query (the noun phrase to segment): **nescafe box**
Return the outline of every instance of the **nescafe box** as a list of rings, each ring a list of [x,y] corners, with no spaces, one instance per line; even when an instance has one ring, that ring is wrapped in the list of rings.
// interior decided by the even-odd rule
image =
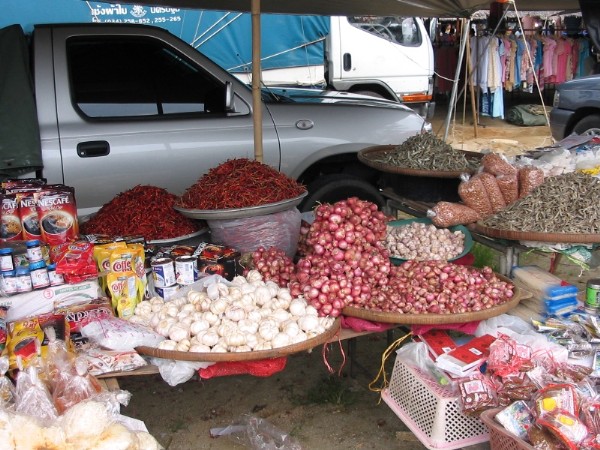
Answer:
[[[201,243],[197,248],[193,256],[198,256],[198,272],[208,274],[217,274],[222,276],[226,279],[230,281],[237,275],[242,274],[242,268],[240,262],[241,253],[234,249],[217,244]]]

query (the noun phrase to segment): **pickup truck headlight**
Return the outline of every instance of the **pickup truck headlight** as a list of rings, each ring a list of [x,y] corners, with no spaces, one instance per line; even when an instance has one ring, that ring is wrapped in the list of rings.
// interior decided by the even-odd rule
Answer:
[[[553,101],[553,107],[558,107],[560,100],[560,93],[557,89],[554,94]]]

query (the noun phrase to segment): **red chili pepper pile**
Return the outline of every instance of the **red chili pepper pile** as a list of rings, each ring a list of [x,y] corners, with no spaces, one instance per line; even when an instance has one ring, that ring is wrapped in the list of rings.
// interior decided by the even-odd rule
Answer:
[[[177,202],[177,205],[187,209],[193,209],[210,210],[240,208],[258,206],[295,198],[306,191],[305,187],[289,177],[273,168],[260,162],[243,158],[228,160],[212,169],[198,180],[194,185],[190,186]]]
[[[148,241],[174,238],[196,232],[199,228],[198,223],[184,216],[173,208],[177,196],[159,187],[138,185],[128,191],[122,192],[105,205],[88,221],[80,224],[81,232],[85,234],[103,234],[111,236],[128,235],[141,235]]]

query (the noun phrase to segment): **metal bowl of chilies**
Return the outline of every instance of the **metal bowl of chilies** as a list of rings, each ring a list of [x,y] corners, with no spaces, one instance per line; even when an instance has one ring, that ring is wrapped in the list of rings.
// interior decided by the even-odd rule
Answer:
[[[294,198],[272,203],[251,207],[211,210],[187,209],[176,206],[173,208],[183,215],[192,219],[217,220],[238,219],[270,214],[288,210],[296,207],[309,192],[305,192]]]

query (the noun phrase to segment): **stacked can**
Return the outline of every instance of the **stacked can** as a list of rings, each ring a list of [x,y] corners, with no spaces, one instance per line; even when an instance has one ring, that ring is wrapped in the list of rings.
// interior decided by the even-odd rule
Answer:
[[[5,295],[11,295],[17,293],[16,275],[13,258],[13,250],[9,247],[4,248],[0,248],[0,270],[1,282],[0,286],[2,291]]]
[[[198,269],[197,258],[193,256],[180,256],[175,259],[175,270],[177,285],[184,286],[192,284],[198,279]]]
[[[162,258],[157,258],[151,262],[152,276],[156,293],[166,301],[169,300],[175,296],[179,288],[175,272],[175,268],[173,260],[167,256]]]
[[[598,278],[587,280],[586,288],[585,311],[593,315],[599,314],[600,308],[600,279]]]

